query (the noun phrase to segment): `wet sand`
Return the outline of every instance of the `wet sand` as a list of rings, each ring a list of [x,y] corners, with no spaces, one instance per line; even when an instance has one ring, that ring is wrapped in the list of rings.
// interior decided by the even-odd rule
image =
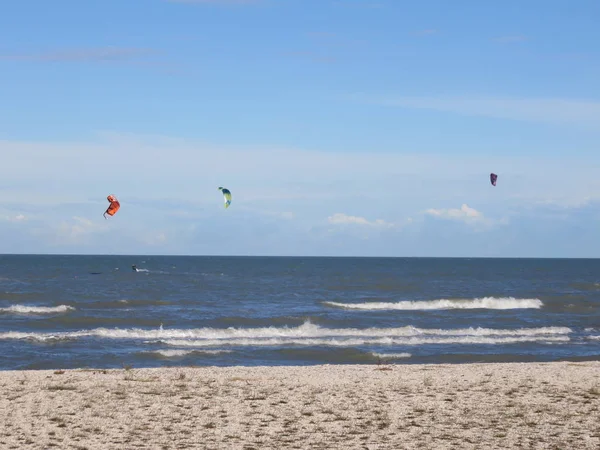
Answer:
[[[183,368],[43,371],[0,371],[0,449],[179,449],[200,448],[247,449],[497,449],[520,448],[545,449],[600,449],[600,362],[439,365],[386,365],[282,367]]]

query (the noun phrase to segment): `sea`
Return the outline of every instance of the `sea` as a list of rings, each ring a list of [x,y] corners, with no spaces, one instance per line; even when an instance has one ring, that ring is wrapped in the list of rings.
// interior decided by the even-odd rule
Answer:
[[[346,364],[405,364],[598,360],[600,356],[600,259],[392,258],[160,256],[0,255],[0,369],[138,368],[168,366],[226,366]]]

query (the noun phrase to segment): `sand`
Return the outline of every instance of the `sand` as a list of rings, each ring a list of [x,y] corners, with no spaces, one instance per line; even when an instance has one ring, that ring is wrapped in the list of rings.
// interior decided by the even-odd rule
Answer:
[[[0,418],[1,422],[0,449],[186,449],[190,448],[257,449],[501,449],[516,448],[547,449],[600,449],[600,362],[539,363],[446,365],[382,365],[290,367],[175,368],[103,370],[31,371],[0,371]]]

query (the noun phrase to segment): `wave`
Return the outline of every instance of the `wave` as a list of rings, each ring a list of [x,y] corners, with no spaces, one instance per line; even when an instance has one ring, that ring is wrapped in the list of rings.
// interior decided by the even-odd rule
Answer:
[[[66,305],[62,305],[51,307],[34,306],[16,305],[12,305],[6,308],[0,308],[0,313],[27,314],[45,314],[64,313],[75,309],[74,307]]]
[[[240,346],[313,345],[353,346],[364,345],[404,345],[461,343],[470,344],[490,344],[544,341],[549,342],[570,341],[568,334],[573,331],[567,327],[551,327],[508,329],[475,328],[447,329],[424,329],[411,326],[392,328],[326,328],[307,322],[299,326],[295,327],[229,328],[225,329],[204,328],[194,329],[165,329],[161,326],[157,329],[142,329],[138,328],[120,329],[99,328],[79,331],[50,333],[22,332],[8,332],[0,333],[0,340],[9,339],[24,339],[44,342],[76,339],[88,337],[111,339],[135,339],[181,347],[193,346],[197,347]]]
[[[161,357],[167,358],[184,357],[189,355],[194,354],[215,355],[225,353],[231,353],[231,350],[191,350],[169,349],[164,350],[157,350],[145,352],[143,353],[157,355]]]
[[[114,300],[98,301],[87,304],[88,309],[103,309],[126,308],[135,307],[139,306],[143,307],[150,306],[158,306],[169,305],[170,303],[169,301],[161,300],[151,300],[129,299],[122,299],[118,300]]]
[[[248,338],[236,340],[181,340],[173,339],[161,340],[160,342],[167,345],[178,346],[205,347],[236,346],[265,346],[274,347],[286,345],[317,346],[352,347],[375,345],[380,346],[402,345],[407,346],[446,344],[468,344],[472,345],[491,344],[507,344],[541,342],[547,343],[556,342],[569,342],[570,338],[566,336],[540,336],[490,337],[455,336],[453,337],[378,337],[344,338],[340,339],[332,338],[325,339],[321,338],[258,338],[254,339]]]
[[[322,303],[326,305],[347,309],[372,310],[433,310],[456,309],[494,309],[498,310],[517,309],[540,309],[543,305],[542,301],[538,299],[519,299],[512,297],[497,298],[491,297],[482,297],[484,298],[466,299],[442,299],[426,301],[375,302],[357,303],[346,303],[327,301]]]
[[[571,286],[581,291],[587,291],[600,290],[600,283],[596,282],[577,282],[575,283],[571,283],[570,287]]]
[[[372,356],[379,358],[388,360],[393,359],[400,359],[409,358],[413,355],[409,353],[378,353],[374,352],[373,351]]]

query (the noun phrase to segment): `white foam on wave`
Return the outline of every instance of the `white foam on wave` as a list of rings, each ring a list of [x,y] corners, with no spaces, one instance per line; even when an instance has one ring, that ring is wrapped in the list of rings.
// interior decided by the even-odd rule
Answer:
[[[0,333],[0,340],[29,340],[43,342],[58,341],[62,341],[76,339],[80,337],[85,337],[89,333],[81,332],[68,332],[46,333],[8,331]]]
[[[355,303],[345,303],[329,301],[322,302],[326,305],[347,309],[370,310],[433,310],[456,309],[494,309],[498,310],[517,309],[540,309],[543,305],[542,301],[538,299],[519,299],[512,297],[497,298],[493,297],[482,297],[484,298],[466,299],[443,299],[424,301],[375,302]]]
[[[225,353],[231,353],[231,350],[192,350],[170,349],[161,349],[163,350],[158,350],[146,352],[152,354],[157,354],[163,357],[169,358],[178,357],[183,357],[192,354],[202,354],[213,355]]]
[[[373,352],[372,355],[379,358],[384,359],[403,359],[412,357],[412,354],[408,353],[379,353]]]
[[[0,312],[4,313],[25,314],[43,314],[64,313],[75,309],[76,308],[66,305],[60,305],[52,307],[35,306],[17,305],[12,305],[6,308],[0,308]]]
[[[110,339],[140,339],[150,342],[158,341],[173,346],[217,347],[222,346],[329,345],[337,346],[380,345],[406,345],[463,343],[468,344],[494,344],[528,342],[562,342],[571,340],[568,335],[572,330],[567,327],[552,327],[505,329],[496,329],[475,327],[456,329],[424,329],[411,326],[392,328],[325,328],[309,322],[296,327],[228,328],[224,329],[205,328],[193,329],[138,329],[100,328],[70,332],[45,333],[9,332],[0,333],[0,339],[25,339],[41,341],[77,339],[84,337],[96,337]]]
[[[370,345],[382,346],[399,345],[410,346],[440,344],[510,344],[530,342],[567,342],[571,339],[567,336],[534,336],[496,337],[454,336],[452,337],[372,337],[350,338],[307,338],[303,339],[295,338],[276,338],[254,339],[248,338],[233,340],[186,340],[168,339],[161,342],[167,345],[178,346],[207,347],[234,346],[269,346],[273,347],[286,345],[307,346],[318,346],[351,347]]]

